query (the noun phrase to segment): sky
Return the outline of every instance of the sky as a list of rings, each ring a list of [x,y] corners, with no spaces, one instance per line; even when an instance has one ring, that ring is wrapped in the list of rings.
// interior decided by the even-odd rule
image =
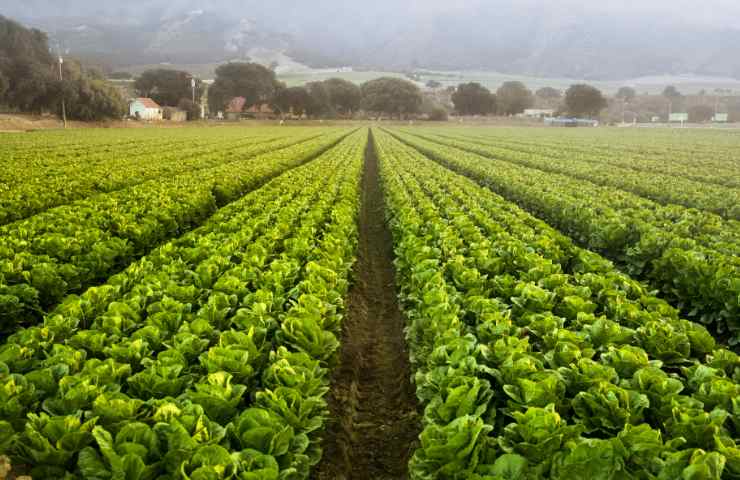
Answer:
[[[336,8],[346,11],[354,9],[360,16],[363,12],[393,9],[400,5],[408,13],[416,11],[421,15],[432,11],[439,13],[472,9],[485,5],[517,6],[523,11],[530,9],[542,9],[558,14],[596,13],[614,15],[649,15],[692,24],[712,25],[740,28],[740,1],[736,0],[530,0],[372,0],[314,0],[310,3],[303,0],[273,0],[269,2],[249,0],[130,0],[123,2],[113,0],[0,0],[0,14],[30,18],[52,15],[73,16],[86,16],[92,13],[103,12],[110,14],[123,11],[130,15],[136,15],[153,8],[168,10],[186,8],[202,8],[228,10],[236,9],[279,12],[289,10],[304,11],[310,7],[320,11]]]

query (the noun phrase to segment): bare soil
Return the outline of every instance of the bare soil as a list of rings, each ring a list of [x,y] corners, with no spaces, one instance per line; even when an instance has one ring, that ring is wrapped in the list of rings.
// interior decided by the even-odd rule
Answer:
[[[0,132],[22,132],[42,130],[53,130],[62,129],[63,125],[61,121],[58,117],[51,115],[40,115],[15,113],[11,114],[0,113]],[[107,122],[90,122],[68,121],[68,128],[72,129],[89,128],[114,128],[138,126],[143,124],[139,122],[109,121]]]
[[[403,331],[404,319],[398,305],[394,279],[392,239],[384,218],[384,202],[379,182],[377,161],[371,135],[366,152],[362,200],[359,222],[359,251],[354,273],[355,281],[349,295],[347,316],[344,320],[339,365],[334,371],[329,399],[332,421],[325,435],[323,457],[313,477],[317,480],[361,480],[404,479],[408,477],[408,461],[416,445],[420,426]]]

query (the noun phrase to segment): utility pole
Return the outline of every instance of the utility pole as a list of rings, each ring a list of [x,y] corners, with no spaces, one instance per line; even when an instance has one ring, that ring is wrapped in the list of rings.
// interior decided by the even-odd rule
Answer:
[[[625,114],[626,98],[623,98],[622,101],[622,123],[624,126],[625,122]]]
[[[60,54],[58,61],[59,69],[59,77],[61,89],[61,101],[62,113],[63,125],[65,129],[67,128],[66,109],[64,93],[64,87],[62,83],[63,81],[63,59]]]

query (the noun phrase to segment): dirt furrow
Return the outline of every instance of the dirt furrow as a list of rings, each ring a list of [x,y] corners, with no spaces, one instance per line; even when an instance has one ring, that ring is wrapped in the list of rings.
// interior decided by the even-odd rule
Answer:
[[[355,282],[350,290],[347,315],[344,320],[341,344],[340,363],[334,373],[330,397],[331,423],[325,435],[323,458],[313,477],[318,480],[407,479],[407,462],[415,446],[420,427],[403,332],[404,320],[397,301],[394,279],[392,239],[384,218],[384,201],[379,181],[378,166],[371,135],[366,152],[359,226],[359,251],[354,273]]]

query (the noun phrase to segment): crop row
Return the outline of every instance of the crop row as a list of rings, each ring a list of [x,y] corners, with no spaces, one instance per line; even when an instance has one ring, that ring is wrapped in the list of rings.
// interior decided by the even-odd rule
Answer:
[[[534,154],[540,158],[575,159],[582,161],[601,164],[606,167],[615,166],[649,174],[662,174],[712,184],[736,188],[740,187],[740,166],[734,160],[733,151],[712,146],[707,147],[700,144],[682,145],[680,150],[660,148],[660,137],[653,137],[652,132],[649,138],[659,144],[649,146],[641,145],[637,138],[631,137],[627,139],[612,133],[615,138],[599,138],[597,143],[592,137],[562,138],[562,129],[556,138],[549,137],[548,133],[540,130],[531,130],[526,138],[518,138],[516,130],[506,129],[487,132],[442,130],[428,130],[427,133],[488,146],[495,146],[522,154]]]
[[[487,157],[514,163],[543,171],[562,174],[602,185],[618,188],[664,204],[674,204],[715,213],[729,219],[740,220],[740,189],[705,183],[683,178],[675,174],[654,172],[648,173],[610,164],[573,153],[563,156],[544,155],[538,152],[522,152],[492,144],[486,144],[448,137],[440,137],[424,134],[422,138],[447,145]]]
[[[328,411],[324,396],[328,389],[328,369],[336,352],[349,271],[354,261],[359,180],[366,132],[357,132],[311,163],[288,172],[219,211],[206,225],[162,246],[105,283],[67,301],[46,318],[43,325],[17,331],[0,350],[0,453],[9,453],[15,463],[31,465],[34,478],[131,479],[223,479],[268,480],[308,478],[310,467],[320,459],[319,435]]]
[[[185,173],[166,179],[151,180],[129,188],[88,198],[72,204],[55,208],[21,221],[0,228],[0,330],[9,331],[19,324],[27,325],[38,321],[43,313],[58,303],[67,295],[101,282],[165,240],[178,236],[203,222],[220,206],[237,199],[246,192],[259,186],[274,176],[314,158],[337,143],[347,132],[337,131],[289,147],[206,169]]]
[[[739,233],[735,222],[722,220],[705,212],[699,213],[676,206],[666,207],[642,201],[631,195],[552,173],[547,173],[506,162],[492,160],[452,147],[401,134],[403,141],[432,158],[457,171],[472,177],[510,200],[531,211],[587,248],[601,253],[614,260],[631,274],[648,282],[685,315],[728,335],[731,343],[736,343],[740,337],[740,261],[737,255]]]
[[[163,150],[180,145],[194,145],[205,140],[231,141],[241,138],[277,137],[286,135],[284,129],[266,128],[221,127],[217,129],[208,129],[206,135],[201,127],[190,128],[156,129],[81,129],[62,131],[39,131],[22,134],[11,134],[4,136],[3,150],[0,154],[0,160],[12,166],[18,166],[30,159],[34,167],[61,165],[79,163],[90,155],[94,158],[103,157],[105,153],[115,155],[126,152],[136,155],[152,150]]]
[[[32,158],[24,157],[12,162],[5,162],[6,170],[3,181],[5,185],[0,196],[0,225],[23,219],[52,207],[66,204],[98,194],[114,191],[138,184],[151,179],[169,177],[186,172],[209,168],[295,145],[319,135],[315,133],[283,137],[251,138],[238,137],[214,143],[200,141],[182,142],[176,145],[163,145],[152,148],[142,146],[128,147],[129,151],[112,152],[107,149],[84,153],[70,162],[34,162]]]
[[[482,167],[500,165],[508,170],[528,176],[536,176],[537,179],[550,178],[552,183],[562,184],[569,189],[569,194],[581,198],[593,196],[609,196],[611,208],[618,208],[626,215],[636,215],[637,211],[645,220],[657,225],[673,234],[694,239],[700,245],[720,252],[734,254],[740,246],[740,222],[723,218],[718,215],[708,212],[676,205],[663,205],[651,200],[617,188],[599,185],[564,174],[548,172],[507,161],[487,157],[441,142],[430,142],[421,137],[404,135],[402,141],[414,140],[417,148],[421,146],[434,148],[445,147],[448,153],[453,152],[457,155],[472,160],[483,161]],[[425,152],[433,156],[436,152],[430,149]]]
[[[680,318],[674,309],[597,255],[574,246],[571,240],[497,195],[444,168],[383,132],[375,136],[393,236],[400,296],[408,321],[407,334],[418,397],[424,409],[421,443],[410,464],[412,479],[525,479],[546,478],[705,479],[736,478],[740,473],[740,450],[736,445],[740,434],[740,356],[719,347],[704,327]]]

